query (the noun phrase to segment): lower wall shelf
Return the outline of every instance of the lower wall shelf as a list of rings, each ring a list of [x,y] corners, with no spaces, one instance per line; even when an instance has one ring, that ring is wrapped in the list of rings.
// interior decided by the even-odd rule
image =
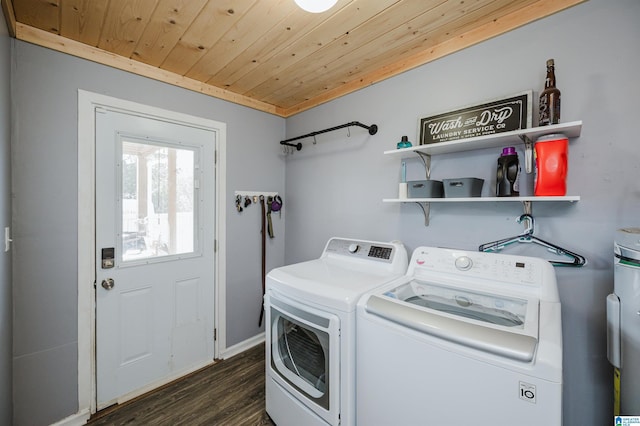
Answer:
[[[525,213],[531,214],[531,202],[575,202],[580,201],[580,196],[522,196],[520,197],[475,197],[453,198],[427,198],[383,199],[383,202],[390,203],[417,203],[422,209],[425,216],[425,226],[428,226],[429,222],[430,203],[467,203],[490,202],[523,202]]]

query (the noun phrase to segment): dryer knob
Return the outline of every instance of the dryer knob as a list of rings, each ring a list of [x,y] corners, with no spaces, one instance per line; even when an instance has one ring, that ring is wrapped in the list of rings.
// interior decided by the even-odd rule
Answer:
[[[473,266],[473,262],[472,259],[467,256],[460,256],[462,257],[458,257],[455,261],[455,265],[458,270],[464,271],[469,270]]]
[[[360,246],[357,244],[354,243],[349,245],[348,250],[351,253],[355,253],[359,250]]]

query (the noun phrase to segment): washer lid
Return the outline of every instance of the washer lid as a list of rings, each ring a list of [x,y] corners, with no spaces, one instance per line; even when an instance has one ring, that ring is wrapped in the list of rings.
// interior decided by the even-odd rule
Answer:
[[[369,298],[365,308],[368,312],[425,333],[466,346],[521,361],[528,362],[533,359],[538,341],[538,312],[539,300],[533,298],[525,299],[479,292],[415,280],[411,280],[381,295],[374,295]]]

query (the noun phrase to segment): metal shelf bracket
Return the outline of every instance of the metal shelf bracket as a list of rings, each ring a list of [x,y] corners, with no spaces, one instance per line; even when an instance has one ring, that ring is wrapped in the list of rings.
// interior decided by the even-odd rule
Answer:
[[[525,146],[525,170],[527,174],[532,173],[533,169],[533,148],[534,142],[526,135],[520,135],[519,137],[523,142]]]
[[[423,163],[425,167],[426,175],[426,180],[430,180],[431,168],[431,155],[423,152],[416,151]]]
[[[419,205],[423,212],[425,220],[425,226],[428,227],[429,225],[430,207],[430,203],[428,202],[416,202],[417,205]]]

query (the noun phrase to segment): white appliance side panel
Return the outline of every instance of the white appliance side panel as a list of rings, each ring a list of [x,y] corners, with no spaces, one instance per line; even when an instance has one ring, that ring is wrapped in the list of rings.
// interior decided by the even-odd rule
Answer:
[[[531,373],[538,377],[554,382],[563,383],[563,351],[562,318],[561,307],[560,303],[540,303],[539,326],[539,343],[533,366],[535,373]]]
[[[640,268],[631,266],[624,266],[618,263],[614,267],[614,291],[620,301],[620,394],[621,414],[636,415],[640,412],[640,373]]]
[[[452,424],[487,425],[516,424],[520,426],[560,426],[562,419],[562,385],[486,363],[429,344],[402,328],[378,321],[368,316],[357,316],[357,377],[356,416],[358,424],[370,426],[405,425],[439,425]]]

